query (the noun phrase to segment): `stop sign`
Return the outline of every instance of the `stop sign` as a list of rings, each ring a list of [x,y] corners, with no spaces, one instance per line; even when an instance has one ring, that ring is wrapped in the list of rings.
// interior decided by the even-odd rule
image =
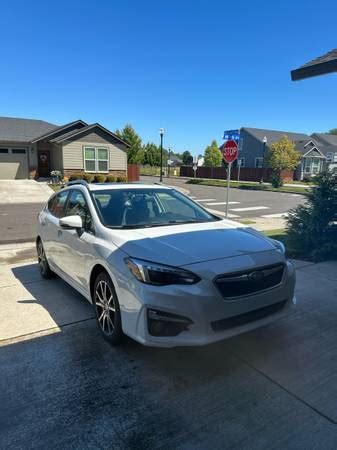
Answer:
[[[229,140],[224,144],[223,149],[223,158],[227,163],[231,163],[237,159],[238,153],[238,147],[237,143],[233,140]]]

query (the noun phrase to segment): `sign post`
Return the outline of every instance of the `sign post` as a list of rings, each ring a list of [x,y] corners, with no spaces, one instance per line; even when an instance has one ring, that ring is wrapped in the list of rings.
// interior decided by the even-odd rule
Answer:
[[[197,167],[197,158],[195,155],[193,158],[193,164],[194,178],[196,177]]]
[[[226,206],[226,218],[228,218],[229,195],[230,184],[231,168],[233,161],[237,160],[238,152],[238,146],[235,140],[229,140],[224,144],[223,149],[223,157],[224,161],[228,163],[227,176],[227,185]]]

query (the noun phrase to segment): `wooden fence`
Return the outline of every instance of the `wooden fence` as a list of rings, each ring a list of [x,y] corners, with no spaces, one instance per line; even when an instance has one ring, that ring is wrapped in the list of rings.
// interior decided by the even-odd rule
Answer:
[[[240,168],[240,174],[239,179],[243,181],[260,181],[263,173],[263,178],[265,182],[270,182],[272,177],[272,170],[269,168]],[[224,167],[198,167],[195,176],[198,178],[227,179],[227,169]],[[181,166],[180,171],[180,176],[189,177],[194,177],[194,172],[192,166]],[[284,181],[294,181],[294,171],[282,171],[281,175]],[[232,168],[231,173],[231,180],[238,180],[238,168]]]
[[[139,166],[136,164],[128,164],[127,169],[127,180],[130,182],[134,182],[139,181]]]

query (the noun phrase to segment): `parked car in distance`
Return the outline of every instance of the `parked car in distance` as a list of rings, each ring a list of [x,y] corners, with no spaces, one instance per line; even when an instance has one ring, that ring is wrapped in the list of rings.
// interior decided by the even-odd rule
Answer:
[[[208,344],[267,324],[284,315],[294,304],[295,271],[293,266],[286,258],[283,244],[266,237],[254,230],[232,221],[220,219],[180,192],[163,185],[121,184],[88,184],[82,181],[74,181],[52,196],[38,217],[38,233],[36,242],[40,272],[47,279],[55,273],[86,297],[94,308],[98,326],[105,339],[112,343],[118,343],[124,334],[145,345],[167,347]]]

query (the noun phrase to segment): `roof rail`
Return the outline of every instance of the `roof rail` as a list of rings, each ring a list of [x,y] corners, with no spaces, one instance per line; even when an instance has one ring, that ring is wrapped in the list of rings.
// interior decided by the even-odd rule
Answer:
[[[78,180],[74,180],[70,181],[65,185],[66,187],[74,185],[82,185],[88,188],[89,187],[88,183],[84,180],[80,179],[76,179]]]

